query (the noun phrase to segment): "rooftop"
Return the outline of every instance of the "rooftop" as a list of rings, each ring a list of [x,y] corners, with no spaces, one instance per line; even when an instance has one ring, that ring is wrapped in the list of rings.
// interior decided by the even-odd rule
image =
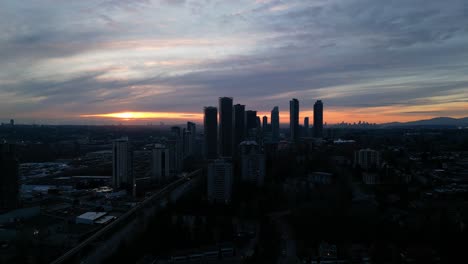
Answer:
[[[78,218],[90,220],[94,221],[107,214],[106,212],[87,212],[79,216],[78,217]]]

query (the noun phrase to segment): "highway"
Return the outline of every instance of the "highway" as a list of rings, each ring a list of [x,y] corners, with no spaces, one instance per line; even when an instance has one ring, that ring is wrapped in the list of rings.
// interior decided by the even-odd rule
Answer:
[[[127,212],[122,215],[114,221],[101,229],[91,236],[52,262],[52,264],[57,264],[66,263],[71,260],[82,250],[96,241],[101,237],[108,234],[108,232],[129,220],[133,216],[139,211],[150,205],[155,201],[159,199],[163,198],[173,190],[178,187],[182,185],[188,181],[191,181],[193,177],[197,177],[202,170],[196,170],[185,176],[169,184],[158,191],[138,204]]]

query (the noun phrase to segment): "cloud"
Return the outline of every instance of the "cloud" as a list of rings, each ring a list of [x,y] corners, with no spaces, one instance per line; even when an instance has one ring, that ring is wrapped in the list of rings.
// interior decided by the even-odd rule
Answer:
[[[28,116],[39,110],[43,113],[61,112],[71,115],[117,112],[124,110],[166,112],[200,112],[204,105],[216,105],[218,96],[233,96],[236,102],[247,104],[248,109],[267,111],[276,105],[285,110],[291,97],[301,98],[301,109],[310,109],[316,99],[323,98],[328,109],[346,109],[370,115],[375,107],[401,108],[401,115],[420,114],[447,114],[460,115],[463,104],[468,101],[466,73],[468,69],[468,19],[466,6],[462,0],[438,1],[433,0],[397,1],[356,0],[290,1],[271,0],[267,1],[242,0],[238,1],[172,1],[168,0],[138,1],[111,0],[107,1],[88,0],[75,3],[55,2],[47,8],[36,3],[10,2],[0,11],[0,77],[1,111],[10,115]],[[415,105],[422,109],[402,109]]]

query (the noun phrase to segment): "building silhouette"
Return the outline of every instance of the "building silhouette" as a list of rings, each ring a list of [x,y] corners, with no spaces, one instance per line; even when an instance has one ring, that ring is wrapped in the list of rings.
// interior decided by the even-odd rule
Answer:
[[[271,119],[272,141],[274,142],[278,142],[279,140],[279,110],[277,106],[276,106],[272,109],[271,114]]]
[[[245,141],[240,144],[241,158],[241,181],[257,185],[258,186],[263,186],[264,182],[265,172],[265,155],[261,153],[259,145],[254,141]]]
[[[16,155],[16,149],[15,145],[6,143],[4,144],[0,144],[0,211],[9,210],[17,208],[19,203],[19,174],[18,170],[19,164]]]
[[[309,117],[305,117],[304,120],[304,136],[307,137],[309,136]]]
[[[229,97],[220,97],[219,100],[219,132],[218,130],[219,136],[219,152],[220,156],[225,157],[232,157],[233,149],[232,147],[233,143],[233,99]]]
[[[191,132],[193,136],[194,135],[195,137],[196,133],[196,124],[192,122],[187,122],[187,130]]]
[[[290,102],[290,138],[292,142],[297,142],[299,139],[299,102],[297,99],[293,98]]]
[[[156,144],[153,149],[152,152],[152,169],[151,180],[154,182],[158,182],[158,183],[167,181],[170,177],[169,153],[169,149],[164,145],[160,144]]]
[[[185,132],[190,132],[190,137],[187,139],[184,138],[185,142],[183,143],[187,142],[187,144],[183,146],[185,150],[187,150],[189,151],[184,154],[187,156],[191,156],[195,154],[196,136],[196,124],[192,122],[187,122],[187,131]]]
[[[184,150],[183,137],[183,132],[180,127],[176,126],[172,126],[174,127],[171,127],[171,136],[169,142],[168,140],[168,145],[170,157],[170,161],[169,163],[170,167],[171,175],[176,175],[182,171],[183,163]]]
[[[257,111],[249,110],[248,109],[245,113],[246,117],[246,131],[245,138],[251,137],[252,135],[252,131],[257,128]]]
[[[323,104],[321,100],[317,100],[315,104],[314,105],[314,125],[313,129],[314,133],[314,137],[318,138],[322,138],[323,136]]]
[[[267,116],[263,116],[262,121],[262,129],[263,131],[267,131],[268,129],[268,118]]]
[[[208,193],[208,198],[211,202],[220,203],[228,203],[231,201],[233,184],[233,171],[232,164],[222,159],[217,159],[208,165],[207,189]]]
[[[179,138],[181,135],[181,128],[177,126],[173,126],[172,128],[171,126],[171,137],[174,137]]]
[[[216,159],[218,156],[217,145],[218,137],[218,133],[217,108],[210,106],[204,108],[204,155],[206,159]]]
[[[233,135],[233,149],[235,156],[234,154],[235,157],[238,152],[239,145],[245,138],[245,131],[246,133],[245,124],[246,126],[245,117],[245,105],[236,104],[235,106],[234,104],[233,119],[234,126]]]
[[[355,152],[354,158],[354,162],[355,166],[359,165],[362,169],[366,170],[373,169],[377,169],[380,165],[380,154],[378,151],[370,149],[362,149],[360,150]]]
[[[134,181],[132,163],[132,152],[130,144],[127,137],[113,142],[113,163],[112,186],[115,189],[121,189],[125,188],[129,190],[129,189],[133,188]]]
[[[184,129],[183,132],[183,157],[185,158],[193,155],[194,147],[194,142],[195,140],[193,136],[191,131]]]

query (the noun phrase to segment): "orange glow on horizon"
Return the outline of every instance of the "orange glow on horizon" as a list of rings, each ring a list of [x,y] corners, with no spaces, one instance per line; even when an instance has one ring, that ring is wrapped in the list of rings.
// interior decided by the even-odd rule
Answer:
[[[118,112],[112,113],[100,114],[80,115],[80,117],[87,118],[85,117],[98,118],[112,118],[126,120],[149,119],[194,119],[198,120],[203,118],[203,114],[195,113],[188,113],[166,112],[133,112],[130,111],[126,112]]]
[[[328,124],[335,124],[343,122],[351,123],[360,121],[379,124],[393,122],[406,122],[433,118],[443,116],[449,116],[455,118],[465,117],[462,115],[448,115],[443,113],[451,109],[468,109],[468,104],[463,102],[453,102],[453,103],[425,106],[389,106],[358,108],[324,108],[324,122]],[[88,114],[80,115],[81,118],[107,118],[125,121],[158,120],[164,121],[173,120],[194,121],[193,122],[203,123],[203,112],[144,112],[124,111],[120,112],[97,114]],[[300,113],[300,118],[299,123],[303,124],[304,117],[309,117],[309,123],[313,125],[313,113],[312,109],[303,109]],[[289,111],[280,111],[280,123],[284,125],[289,124]],[[256,114],[261,118],[266,115],[270,124],[271,118],[270,112],[260,111]]]

